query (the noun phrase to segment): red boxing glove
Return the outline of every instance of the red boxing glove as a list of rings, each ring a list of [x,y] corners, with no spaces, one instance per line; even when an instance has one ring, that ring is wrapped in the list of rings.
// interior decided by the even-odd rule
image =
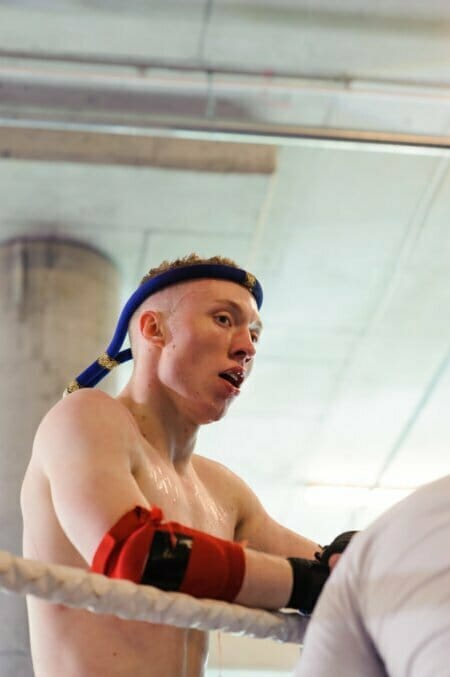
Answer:
[[[136,507],[127,513],[105,534],[94,556],[91,571],[115,578],[127,579],[137,583],[152,585],[166,591],[177,591],[201,598],[219,599],[230,602],[234,600],[241,588],[245,572],[245,557],[243,547],[237,543],[217,538],[174,522],[163,523],[163,512],[155,506],[150,511],[141,507]]]

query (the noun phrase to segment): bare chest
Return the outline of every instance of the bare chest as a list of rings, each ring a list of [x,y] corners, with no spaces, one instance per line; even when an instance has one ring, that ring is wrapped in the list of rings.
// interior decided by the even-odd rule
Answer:
[[[151,505],[161,507],[165,519],[178,522],[192,528],[198,529],[222,538],[233,540],[236,526],[237,511],[232,499],[221,484],[220,477],[209,476],[207,481],[194,472],[181,477],[171,468],[162,464],[151,463],[144,459],[138,464],[135,473],[135,478],[141,490]]]

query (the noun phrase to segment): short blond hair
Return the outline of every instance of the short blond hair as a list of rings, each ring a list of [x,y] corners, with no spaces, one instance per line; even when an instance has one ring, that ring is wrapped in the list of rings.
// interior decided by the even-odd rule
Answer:
[[[215,256],[207,258],[201,257],[196,253],[192,253],[187,256],[170,261],[164,260],[159,266],[150,269],[146,275],[141,280],[140,285],[162,273],[181,267],[200,264],[216,264],[227,265],[239,269],[239,266],[230,258],[219,256]]]

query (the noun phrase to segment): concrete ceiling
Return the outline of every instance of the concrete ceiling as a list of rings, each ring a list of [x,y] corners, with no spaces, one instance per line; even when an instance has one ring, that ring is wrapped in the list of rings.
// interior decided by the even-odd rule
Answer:
[[[448,159],[450,116],[450,3],[446,1],[330,1],[153,1],[14,0],[0,2],[0,237],[48,235],[73,238],[91,244],[112,258],[122,272],[124,298],[151,264],[192,251],[230,256],[257,274],[265,286],[264,333],[252,378],[226,420],[203,430],[198,450],[225,463],[247,480],[276,519],[313,538],[326,542],[336,531],[362,527],[391,502],[418,484],[449,472],[450,309],[450,178]],[[179,138],[188,144],[174,153]],[[49,136],[61,133],[56,145]]]

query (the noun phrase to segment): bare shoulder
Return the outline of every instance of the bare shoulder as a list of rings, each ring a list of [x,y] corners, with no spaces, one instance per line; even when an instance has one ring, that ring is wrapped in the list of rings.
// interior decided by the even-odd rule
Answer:
[[[192,462],[195,470],[202,479],[210,478],[233,482],[235,479],[239,482],[239,479],[229,468],[218,462],[209,458],[195,453],[192,457]]]
[[[192,457],[194,468],[201,480],[206,484],[211,484],[216,492],[222,488],[228,492],[232,492],[235,498],[245,502],[253,499],[257,500],[255,495],[246,482],[226,466],[216,461],[200,455],[196,454]]]
[[[86,424],[93,420],[101,422],[108,420],[110,425],[114,425],[117,417],[122,418],[121,413],[125,408],[116,400],[102,391],[89,388],[86,388],[75,392],[57,402],[49,411],[43,419],[38,429],[38,433],[62,426],[60,425],[77,427],[80,421]]]
[[[43,419],[37,430],[33,447],[33,457],[41,460],[55,452],[59,453],[62,446],[66,453],[72,449],[82,450],[86,445],[94,447],[100,451],[105,446],[115,448],[120,445],[131,432],[133,427],[133,420],[128,410],[118,401],[100,390],[88,389],[83,389],[72,394],[56,403]]]

